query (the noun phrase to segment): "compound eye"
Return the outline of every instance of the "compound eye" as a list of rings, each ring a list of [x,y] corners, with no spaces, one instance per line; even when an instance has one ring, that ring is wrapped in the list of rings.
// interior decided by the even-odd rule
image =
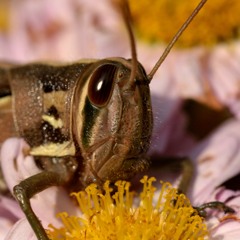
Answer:
[[[93,73],[89,82],[88,89],[88,95],[90,102],[94,105],[98,107],[101,107],[107,104],[111,96],[113,88],[115,75],[117,68],[115,65],[111,64],[105,64],[96,69],[94,73]]]

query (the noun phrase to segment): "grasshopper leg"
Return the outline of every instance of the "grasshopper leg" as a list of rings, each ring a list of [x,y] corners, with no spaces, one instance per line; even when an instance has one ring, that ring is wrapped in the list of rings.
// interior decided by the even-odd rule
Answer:
[[[189,158],[185,157],[163,157],[160,162],[155,159],[153,162],[153,166],[156,167],[165,167],[169,169],[180,169],[182,173],[182,175],[178,188],[178,192],[186,194],[193,177],[194,169],[192,162]],[[199,216],[206,218],[207,216],[206,209],[210,208],[211,209],[217,209],[226,213],[234,213],[235,211],[224,203],[219,201],[215,201],[211,202],[208,202],[201,205],[197,207],[193,207],[197,210]]]
[[[161,157],[160,162],[159,159],[153,158],[152,161],[152,166],[154,169],[161,168],[165,168],[170,171],[176,170],[181,172],[182,173],[180,182],[178,188],[178,192],[186,194],[193,177],[194,169],[194,167],[191,160],[189,158],[185,157]]]
[[[49,239],[40,221],[37,217],[33,211],[30,203],[30,199],[36,194],[48,188],[48,187],[55,186],[63,185],[66,181],[66,180],[63,176],[63,175],[57,172],[44,171],[40,173],[39,173],[24,180],[14,187],[14,193],[15,197],[26,216],[30,224],[36,235],[39,240],[47,240]]]
[[[206,209],[208,208],[212,209],[216,209],[220,211],[223,211],[225,213],[235,213],[235,210],[228,206],[224,203],[219,201],[212,201],[214,202],[209,202],[201,205],[197,207],[193,207],[197,210],[198,214],[199,215],[204,218],[208,217],[207,216]]]

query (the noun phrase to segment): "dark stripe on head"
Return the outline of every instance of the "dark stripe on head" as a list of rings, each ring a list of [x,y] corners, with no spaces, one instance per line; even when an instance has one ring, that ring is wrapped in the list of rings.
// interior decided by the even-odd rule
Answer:
[[[11,92],[10,88],[1,88],[0,91],[0,98],[8,96],[11,96]]]
[[[82,137],[82,141],[83,145],[88,146],[90,142],[90,139],[92,135],[92,129],[94,126],[94,124],[99,113],[99,109],[98,109],[91,104],[88,98],[86,98],[85,103],[83,110],[83,114],[84,118],[83,120]]]

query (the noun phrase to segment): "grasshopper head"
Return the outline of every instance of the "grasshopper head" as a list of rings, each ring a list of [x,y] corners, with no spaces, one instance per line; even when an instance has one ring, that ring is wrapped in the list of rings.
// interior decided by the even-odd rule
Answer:
[[[75,91],[74,102],[75,110],[77,114],[73,116],[74,122],[73,126],[77,133],[76,137],[83,160],[83,168],[81,172],[81,182],[85,183],[94,182],[103,182],[107,180],[115,181],[118,179],[128,179],[140,171],[144,170],[148,165],[145,155],[149,147],[152,129],[152,112],[149,87],[149,83],[145,71],[142,66],[138,63],[134,80],[131,79],[131,60],[127,60],[120,58],[113,58],[99,61],[90,65],[83,75]],[[81,97],[78,93],[81,87],[83,93]]]

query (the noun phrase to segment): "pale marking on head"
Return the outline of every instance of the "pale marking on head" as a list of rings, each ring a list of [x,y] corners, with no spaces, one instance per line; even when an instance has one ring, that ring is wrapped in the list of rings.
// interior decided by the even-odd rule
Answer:
[[[4,107],[9,105],[12,101],[12,97],[10,96],[6,96],[1,98],[0,99],[0,108],[4,108]]]
[[[48,115],[44,114],[43,116],[42,114],[42,119],[46,122],[50,124],[53,128],[58,129],[56,128],[61,128],[63,127],[63,123],[62,119],[58,118],[60,119],[55,119],[55,117],[53,116]]]
[[[77,120],[75,120],[77,124],[76,128],[78,137],[79,136],[81,136],[83,125],[83,121],[82,114],[85,104],[86,99],[88,92],[88,87],[89,79],[82,87],[82,92],[77,100],[78,105],[76,107],[77,109],[76,113],[75,111],[76,116],[72,116]],[[73,114],[72,109],[71,110],[71,114]],[[74,94],[77,95],[76,91]],[[76,96],[73,97],[76,98]]]
[[[57,157],[70,156],[74,156],[76,152],[76,150],[73,142],[71,141],[65,141],[67,142],[59,143],[54,143],[50,142],[46,144],[41,145],[37,147],[33,147],[30,151],[30,155],[37,156],[42,156]]]

